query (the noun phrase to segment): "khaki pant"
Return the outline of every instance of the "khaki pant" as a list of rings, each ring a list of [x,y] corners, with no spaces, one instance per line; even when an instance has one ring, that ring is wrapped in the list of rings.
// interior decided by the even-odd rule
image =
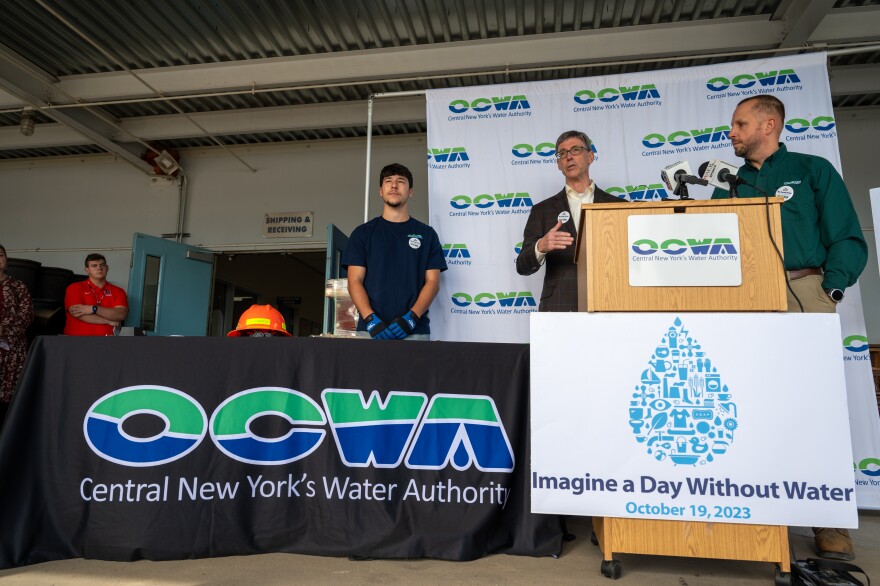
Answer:
[[[790,281],[790,285],[800,301],[805,313],[836,313],[836,303],[827,295],[822,287],[823,276],[819,275],[809,275],[799,279]],[[848,531],[844,529],[827,529],[813,527],[813,531],[820,557],[824,555],[820,551],[844,552],[848,554],[853,554],[852,543]],[[788,305],[788,312],[801,312],[800,307],[790,291],[787,291]],[[828,532],[839,532],[835,537],[841,541],[831,544],[827,540],[832,535]],[[826,540],[820,546],[820,531]],[[852,555],[844,559],[852,559]]]
[[[819,275],[809,275],[798,279],[790,281],[791,288],[797,296],[801,303],[804,313],[836,313],[836,303],[827,295],[822,287],[823,276]],[[799,305],[792,295],[791,291],[787,291],[788,307],[788,312],[801,312]]]

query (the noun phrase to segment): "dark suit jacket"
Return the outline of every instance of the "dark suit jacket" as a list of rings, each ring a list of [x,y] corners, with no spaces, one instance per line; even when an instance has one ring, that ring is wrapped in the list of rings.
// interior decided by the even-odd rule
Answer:
[[[574,262],[576,243],[565,249],[548,253],[545,260],[546,270],[539,307],[539,311],[552,311],[556,312],[577,311],[578,298],[577,291],[577,268]],[[541,238],[556,224],[559,213],[565,211],[571,213],[564,187],[558,194],[534,206],[531,211],[525,227],[522,248],[516,260],[517,272],[522,275],[529,275],[538,271],[541,266],[536,257],[535,248],[536,242]],[[626,201],[609,194],[596,187],[594,193],[594,203],[609,203]],[[570,218],[561,228],[577,239],[577,233],[574,220]]]

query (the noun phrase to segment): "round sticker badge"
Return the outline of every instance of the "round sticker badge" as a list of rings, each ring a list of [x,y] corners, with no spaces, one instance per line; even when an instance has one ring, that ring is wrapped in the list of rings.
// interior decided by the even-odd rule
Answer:
[[[566,211],[563,211],[557,216],[557,220],[562,223],[564,224],[569,221],[571,217],[570,213]]]
[[[779,197],[783,197],[786,202],[794,195],[794,190],[791,186],[785,185],[780,187],[776,190],[775,195]]]
[[[409,245],[411,248],[416,249],[420,248],[422,243],[420,239],[414,237],[409,239]]]

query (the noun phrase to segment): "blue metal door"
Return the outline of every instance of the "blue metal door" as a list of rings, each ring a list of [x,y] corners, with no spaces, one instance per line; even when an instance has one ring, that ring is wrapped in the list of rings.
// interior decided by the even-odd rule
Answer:
[[[141,328],[149,335],[170,335],[205,336],[207,331],[214,260],[214,253],[208,250],[135,232],[133,240],[132,261],[128,287],[129,315],[124,324]]]
[[[329,224],[327,238],[327,250],[325,276],[325,283],[331,279],[342,278],[347,278],[347,273],[346,269],[340,266],[341,256],[344,251],[349,239],[347,235],[340,230],[333,224]],[[330,298],[325,295],[325,305],[323,333],[331,333],[333,330],[333,312],[334,308]]]

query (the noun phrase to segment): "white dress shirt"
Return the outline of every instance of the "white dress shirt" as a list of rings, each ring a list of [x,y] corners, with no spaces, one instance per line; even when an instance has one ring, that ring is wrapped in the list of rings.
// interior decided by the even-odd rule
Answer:
[[[579,193],[566,183],[565,189],[572,220],[574,221],[575,231],[578,231],[582,204],[591,204],[594,200],[595,183],[591,182],[587,188],[583,193]],[[546,255],[538,250],[538,243],[536,242],[535,248],[536,258],[540,264],[544,264]]]

